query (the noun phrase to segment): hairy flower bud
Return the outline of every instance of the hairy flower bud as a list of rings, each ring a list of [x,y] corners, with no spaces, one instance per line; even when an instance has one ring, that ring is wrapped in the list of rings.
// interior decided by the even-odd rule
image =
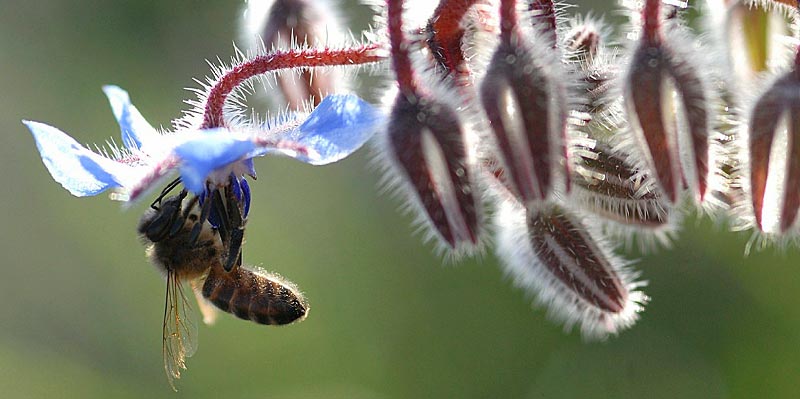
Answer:
[[[800,74],[795,70],[777,79],[756,101],[751,111],[748,127],[747,146],[749,162],[749,180],[751,201],[756,223],[761,230],[768,233],[784,233],[795,224],[800,203],[800,130]]]
[[[453,73],[464,75],[469,73],[462,47],[462,42],[465,34],[464,19],[469,11],[479,0],[442,0],[429,20],[425,29],[427,37],[425,41],[436,63],[446,76]]]
[[[552,49],[538,49],[518,38],[500,44],[493,57],[481,86],[481,97],[483,108],[490,123],[501,161],[508,176],[509,182],[524,203],[542,201],[551,197],[557,188],[568,187],[568,168],[565,149],[566,121],[567,111],[565,81],[557,76],[558,64],[547,62],[551,55],[544,52]]]
[[[576,165],[573,175],[573,183],[576,188],[576,196],[586,209],[620,223],[647,228],[657,228],[669,222],[669,208],[658,191],[654,190],[651,178],[633,167],[624,156],[602,143],[596,142],[589,146],[579,146],[575,150]]]
[[[588,18],[581,18],[572,22],[572,27],[568,30],[564,40],[564,52],[567,65],[575,70],[578,90],[582,95],[577,102],[575,110],[589,114],[593,118],[608,110],[609,105],[617,103],[618,98],[609,95],[610,90],[618,79],[620,72],[619,61],[614,50],[609,51],[604,42],[607,33],[601,22]]]
[[[473,186],[473,163],[463,124],[453,109],[446,105],[426,97],[418,97],[399,93],[392,108],[388,129],[388,150],[417,203],[421,206],[427,219],[446,246],[458,252],[467,251],[478,244],[481,227],[479,191]]]
[[[748,91],[749,87],[757,83],[761,74],[778,65],[785,65],[792,53],[792,47],[786,35],[792,31],[786,17],[796,11],[796,1],[783,2],[767,0],[732,1],[715,0],[706,7],[708,13],[704,17],[708,21],[710,37],[722,51],[717,56],[725,67],[727,76],[721,83],[735,95],[734,101],[740,100],[741,94]]]
[[[614,255],[597,235],[590,232],[577,216],[563,207],[550,204],[526,209],[516,200],[502,201],[496,217],[498,232],[498,252],[507,270],[514,278],[516,284],[535,293],[539,302],[545,304],[554,317],[563,321],[567,329],[578,323],[585,338],[602,339],[632,325],[648,299],[638,288],[645,284],[633,281],[637,276],[626,269],[627,263]]]
[[[686,184],[698,201],[702,202],[708,185],[709,163],[710,109],[706,83],[699,69],[682,52],[682,45],[669,35],[679,36],[682,32],[674,25],[667,33],[663,31],[657,8],[658,2],[648,0],[645,10],[645,24],[642,37],[632,56],[628,72],[623,84],[628,120],[646,165],[653,173],[669,201],[675,203]],[[649,7],[656,7],[655,11]]]
[[[597,54],[601,44],[601,35],[596,26],[590,23],[585,23],[574,27],[567,33],[565,40],[567,55],[571,58],[579,60],[585,60],[589,63]]]

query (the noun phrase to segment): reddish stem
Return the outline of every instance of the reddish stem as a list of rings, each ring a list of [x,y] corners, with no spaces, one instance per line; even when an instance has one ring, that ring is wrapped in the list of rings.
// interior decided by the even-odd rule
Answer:
[[[516,9],[516,0],[501,0],[500,5],[500,17],[501,39],[506,42],[511,42],[512,34],[515,30],[518,23],[518,17]]]
[[[408,49],[409,44],[404,35],[402,22],[403,0],[388,0],[388,26],[391,50],[392,61],[400,91],[408,95],[416,95],[418,91],[414,78],[413,68]]]
[[[462,20],[470,8],[478,2],[478,0],[441,0],[428,24],[432,35],[429,43],[439,63],[443,65],[450,73],[457,73],[462,76],[469,73],[465,69],[465,59],[461,47],[464,34],[464,30],[461,25]]]
[[[646,0],[646,1],[643,11],[643,34],[645,39],[651,44],[655,44],[659,42],[660,28],[660,24],[661,0]]]
[[[278,51],[274,53],[256,57],[236,66],[219,78],[209,92],[205,107],[201,128],[206,129],[224,126],[223,108],[228,95],[239,85],[248,79],[258,75],[277,70],[291,68],[303,68],[329,66],[338,66],[362,64],[377,62],[386,58],[379,50],[383,47],[378,44],[368,44],[356,47],[344,49],[311,49]]]

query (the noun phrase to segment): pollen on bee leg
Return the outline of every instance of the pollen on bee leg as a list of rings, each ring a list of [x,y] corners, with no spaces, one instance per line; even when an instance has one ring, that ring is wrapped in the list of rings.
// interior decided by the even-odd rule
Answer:
[[[204,324],[208,325],[212,325],[216,322],[218,314],[212,303],[210,303],[207,299],[203,297],[201,280],[195,279],[191,281],[191,287],[196,299],[200,311],[203,317]]]

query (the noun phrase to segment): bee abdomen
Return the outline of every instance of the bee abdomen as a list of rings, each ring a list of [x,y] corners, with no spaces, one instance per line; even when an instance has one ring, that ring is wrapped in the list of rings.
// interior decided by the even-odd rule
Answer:
[[[253,321],[260,324],[275,325],[288,324],[302,319],[306,316],[308,308],[302,295],[288,283],[275,276],[271,276],[264,273],[248,269],[240,266],[230,272],[226,272],[220,267],[213,267],[210,271],[203,288],[203,296],[221,310],[231,313],[240,318]]]

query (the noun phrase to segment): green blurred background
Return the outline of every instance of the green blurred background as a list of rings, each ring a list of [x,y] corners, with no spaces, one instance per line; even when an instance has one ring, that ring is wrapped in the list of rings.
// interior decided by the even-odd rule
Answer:
[[[1,1],[0,5],[0,160],[5,183],[1,198],[3,267],[0,276],[0,398],[182,397],[277,398],[573,398],[713,398],[794,397],[800,390],[800,271],[796,249],[782,255],[772,251],[742,256],[747,237],[715,231],[710,222],[690,219],[674,249],[641,257],[639,264],[652,300],[637,326],[603,343],[584,343],[576,332],[566,334],[504,276],[492,254],[456,265],[445,265],[411,232],[410,219],[396,212],[398,201],[377,193],[378,173],[368,166],[369,156],[364,152],[331,167],[317,168],[278,158],[260,159],[246,246],[246,260],[289,277],[305,291],[313,309],[305,323],[282,328],[266,328],[225,315],[213,327],[200,326],[199,348],[173,395],[162,370],[161,339],[164,281],[145,258],[134,229],[144,204],[127,211],[105,197],[77,199],[51,180],[21,119],[28,118],[53,124],[89,144],[120,134],[100,87],[111,82],[129,90],[135,104],[153,125],[166,125],[181,112],[192,78],[207,74],[205,60],[231,56],[242,1]],[[369,11],[346,0],[354,29],[365,28]],[[582,11],[605,9],[584,5]]]

